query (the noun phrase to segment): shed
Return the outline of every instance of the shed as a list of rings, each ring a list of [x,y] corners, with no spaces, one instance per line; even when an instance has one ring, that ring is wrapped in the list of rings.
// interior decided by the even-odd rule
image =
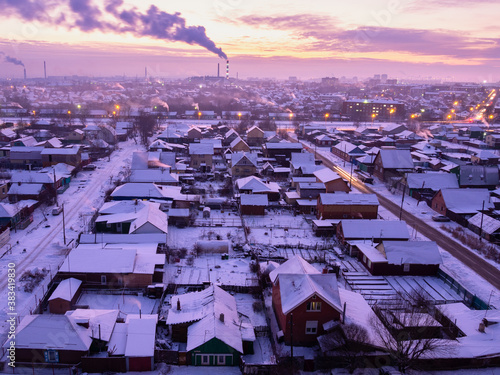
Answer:
[[[50,313],[55,314],[64,314],[72,308],[78,299],[81,293],[81,289],[82,281],[74,278],[69,278],[60,282],[49,298],[49,309]]]

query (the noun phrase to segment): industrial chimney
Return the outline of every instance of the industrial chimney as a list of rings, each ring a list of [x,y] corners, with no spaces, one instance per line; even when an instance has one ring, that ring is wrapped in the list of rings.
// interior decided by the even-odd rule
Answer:
[[[26,80],[27,79],[26,68],[24,68],[24,80]]]
[[[229,60],[227,60],[226,71],[226,79],[229,79]]]
[[[217,76],[219,79],[220,75],[220,63],[218,63],[217,70]]]
[[[46,65],[46,61],[44,61],[44,78],[47,79]]]
[[[145,67],[145,79],[149,78],[148,77],[147,67]]]

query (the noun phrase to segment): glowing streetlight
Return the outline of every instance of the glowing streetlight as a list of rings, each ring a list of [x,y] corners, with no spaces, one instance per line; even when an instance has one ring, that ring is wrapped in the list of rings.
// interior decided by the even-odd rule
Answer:
[[[33,116],[36,116],[36,112],[34,109],[32,112]]]
[[[238,114],[238,119],[241,120],[242,113],[240,111]]]
[[[120,105],[115,105],[116,110],[120,110]]]
[[[82,107],[79,103],[77,106],[77,110],[78,108],[80,110]]]
[[[329,113],[326,113],[325,116],[325,123],[329,117]]]
[[[372,125],[374,121],[374,120],[377,116],[378,115],[374,113],[373,112],[371,116],[372,120]]]
[[[198,112],[198,118],[200,121],[202,113],[200,112]]]
[[[452,104],[455,106],[456,106],[460,103],[457,101],[456,101]]]
[[[290,113],[289,116],[289,117],[291,121],[293,117],[293,113]]]

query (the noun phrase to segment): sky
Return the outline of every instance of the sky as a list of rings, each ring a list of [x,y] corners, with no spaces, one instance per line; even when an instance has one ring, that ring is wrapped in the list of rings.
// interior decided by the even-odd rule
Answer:
[[[362,78],[384,73],[400,80],[422,78],[439,78],[447,80],[496,82],[500,80],[500,26],[497,21],[500,8],[499,0],[353,0],[349,1],[327,0],[306,1],[302,0],[188,0],[182,1],[150,0],[0,0],[0,77],[22,78],[24,64],[28,77],[43,77],[43,60],[47,62],[48,75],[71,75],[104,76],[116,75],[143,76],[146,66],[150,75],[175,78],[197,75],[217,75],[217,63],[221,63],[221,75],[225,70],[225,57],[230,59],[230,76],[286,79],[292,75],[304,80],[329,76]]]

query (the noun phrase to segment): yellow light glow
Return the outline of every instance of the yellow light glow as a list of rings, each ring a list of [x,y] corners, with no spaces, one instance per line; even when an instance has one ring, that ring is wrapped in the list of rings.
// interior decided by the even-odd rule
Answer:
[[[69,110],[67,111],[68,115],[71,115],[71,111]]]
[[[117,105],[114,107],[118,110],[121,108],[119,107],[121,106]]]

